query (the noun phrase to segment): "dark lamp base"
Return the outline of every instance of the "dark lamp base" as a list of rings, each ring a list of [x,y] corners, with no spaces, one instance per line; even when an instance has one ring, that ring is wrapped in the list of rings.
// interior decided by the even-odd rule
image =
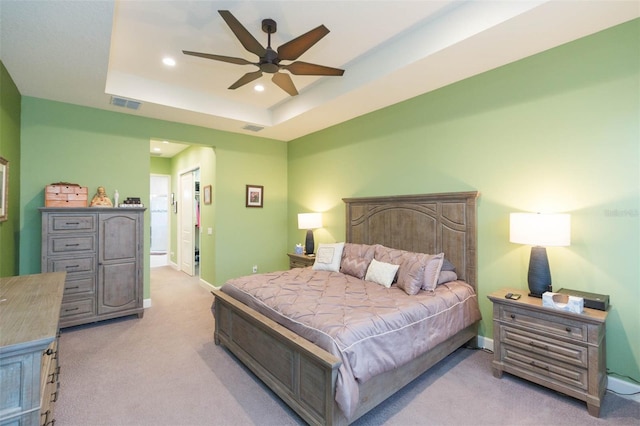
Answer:
[[[528,274],[528,284],[530,292],[530,296],[541,298],[543,293],[547,291],[551,291],[551,278],[548,260],[546,250],[544,247],[536,246],[531,248],[530,260]]]
[[[314,252],[314,242],[313,231],[311,230],[307,230],[305,244],[305,251],[307,255],[312,255]]]

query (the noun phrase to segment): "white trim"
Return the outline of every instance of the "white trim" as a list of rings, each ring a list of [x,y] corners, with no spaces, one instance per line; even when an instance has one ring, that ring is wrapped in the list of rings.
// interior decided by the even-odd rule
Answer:
[[[144,299],[143,302],[143,308],[146,309],[151,307],[152,305],[152,301],[149,297],[149,299]]]
[[[640,384],[632,383],[610,375],[608,375],[607,391],[609,390],[621,397],[635,401],[640,403]],[[494,344],[492,339],[478,335],[478,346],[484,349],[487,349],[493,352]]]

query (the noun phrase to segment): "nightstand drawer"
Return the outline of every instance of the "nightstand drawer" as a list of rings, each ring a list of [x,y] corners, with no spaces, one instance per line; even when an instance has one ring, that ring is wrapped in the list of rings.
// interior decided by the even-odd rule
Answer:
[[[584,391],[588,390],[588,370],[562,363],[556,363],[547,358],[524,351],[509,345],[503,345],[501,348],[501,358],[504,363],[516,367],[526,374],[530,374],[534,376],[545,378],[554,383],[567,385]]]
[[[95,291],[95,276],[89,275],[90,276],[81,277],[76,279],[72,278],[68,278],[65,283],[64,296],[63,300],[66,301],[69,297],[78,295],[83,294],[93,294]],[[76,299],[79,297],[75,297]]]
[[[584,368],[588,368],[588,351],[586,346],[581,346],[565,342],[556,341],[552,339],[532,333],[511,327],[504,326],[500,328],[500,339],[503,343],[523,350],[530,353],[537,354],[549,359],[567,363]]]
[[[550,315],[540,312],[530,312],[523,309],[513,308],[510,306],[500,306],[499,320],[501,320],[508,324],[518,325],[527,329],[537,330],[581,341],[587,341],[588,334],[587,325],[583,322],[576,320],[574,321],[564,318],[560,321],[556,315]]]

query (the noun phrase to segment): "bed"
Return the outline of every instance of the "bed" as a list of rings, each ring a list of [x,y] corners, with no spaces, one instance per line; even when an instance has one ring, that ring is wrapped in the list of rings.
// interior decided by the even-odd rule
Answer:
[[[458,277],[429,291],[410,292],[398,277],[409,275],[400,271],[396,274],[397,283],[387,288],[339,271],[307,268],[241,277],[230,281],[219,290],[214,290],[215,343],[224,346],[231,352],[309,424],[349,424],[360,417],[459,347],[476,338],[479,313],[476,290],[477,262],[476,191],[438,194],[343,199],[346,209],[346,247],[375,247],[376,257],[378,253],[431,254],[443,253]],[[371,336],[357,327],[356,323],[370,321],[352,307],[339,307],[345,327],[332,326],[318,307],[330,299],[332,304],[339,299],[359,300],[358,294],[366,295],[362,300],[383,321],[375,324]],[[393,330],[383,329],[399,316],[395,316],[396,305],[413,309],[427,309],[418,321],[405,310],[399,315],[409,318],[410,326],[402,325]],[[451,303],[432,315],[422,299],[438,299],[440,304]],[[383,348],[383,341],[392,342],[396,349],[401,341],[408,341],[407,350],[390,351]],[[377,294],[387,294],[394,306],[393,310],[378,304]],[[332,335],[334,328],[347,329],[347,337]],[[294,311],[311,320],[286,317]]]

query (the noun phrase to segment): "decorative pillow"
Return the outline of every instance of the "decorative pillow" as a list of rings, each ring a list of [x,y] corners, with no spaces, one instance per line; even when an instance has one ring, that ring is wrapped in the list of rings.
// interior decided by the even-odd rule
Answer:
[[[408,295],[416,295],[420,290],[424,280],[424,273],[428,258],[428,255],[417,253],[408,253],[403,255],[402,263],[399,268],[397,283],[397,286],[405,291]]]
[[[370,263],[374,256],[375,246],[373,245],[345,243],[340,267],[340,272],[353,276],[359,279],[363,279],[364,278]]]
[[[327,244],[323,243],[319,244],[316,254],[316,258],[312,269],[317,270],[321,270],[337,272],[339,271],[344,246],[344,242],[339,243]]]
[[[386,247],[381,245],[377,245],[374,258],[379,261],[399,265],[398,278],[398,286],[405,290],[409,294],[416,294],[419,289],[423,286],[423,274],[419,273],[424,271],[424,269],[430,256],[420,253],[416,253],[403,250]]]
[[[455,272],[455,266],[446,258],[443,260],[442,271],[451,271]]]
[[[431,291],[435,290],[442,267],[444,259],[444,252],[439,254],[430,256],[424,271],[424,281],[422,285],[422,289],[426,290]]]
[[[399,268],[399,265],[396,265],[377,261],[374,259],[372,259],[367,271],[365,278],[366,281],[370,281],[382,285],[387,288],[390,288],[393,281]]]
[[[442,269],[440,273],[438,278],[437,285],[440,285],[448,282],[455,281],[458,279],[457,274],[453,271],[446,270]],[[444,262],[443,264],[443,269],[444,267]]]

